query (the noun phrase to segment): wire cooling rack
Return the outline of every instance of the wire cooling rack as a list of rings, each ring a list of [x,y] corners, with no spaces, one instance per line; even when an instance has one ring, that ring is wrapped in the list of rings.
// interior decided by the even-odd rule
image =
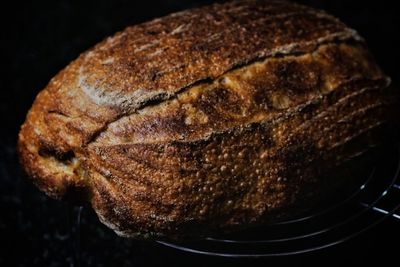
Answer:
[[[240,258],[282,256],[300,254],[327,248],[346,241],[368,230],[389,217],[400,220],[400,204],[400,145],[385,151],[385,156],[378,160],[373,166],[369,166],[365,173],[353,188],[347,195],[322,208],[296,218],[271,224],[245,231],[220,237],[210,237],[197,241],[177,243],[162,241],[157,241],[158,243],[171,248],[191,253],[215,256]]]

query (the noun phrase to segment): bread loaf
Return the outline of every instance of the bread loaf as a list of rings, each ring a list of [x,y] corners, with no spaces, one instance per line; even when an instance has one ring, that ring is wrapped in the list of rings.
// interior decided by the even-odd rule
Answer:
[[[52,198],[77,198],[90,202],[102,222],[123,236],[141,238],[180,238],[202,236],[212,233],[230,231],[263,223],[286,211],[306,196],[310,185],[317,184],[320,172],[333,171],[346,161],[365,152],[383,136],[376,133],[391,119],[395,93],[389,87],[390,80],[375,63],[361,37],[337,19],[321,11],[283,1],[252,1],[248,0],[218,4],[176,13],[128,28],[106,39],[81,55],[55,76],[38,95],[20,131],[18,144],[21,162],[34,183]]]

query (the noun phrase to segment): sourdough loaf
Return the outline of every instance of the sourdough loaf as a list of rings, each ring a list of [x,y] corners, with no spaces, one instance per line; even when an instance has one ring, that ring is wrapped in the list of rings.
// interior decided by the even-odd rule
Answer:
[[[276,214],[287,211],[309,193],[306,189],[317,183],[319,174],[324,171],[332,171],[346,161],[365,152],[380,139],[379,130],[391,118],[394,100],[393,93],[389,86],[390,80],[375,63],[361,37],[337,19],[321,11],[283,1],[234,1],[176,13],[128,28],[106,39],[81,55],[53,78],[38,95],[20,131],[18,146],[22,164],[36,185],[50,196],[56,198],[77,198],[90,202],[102,222],[123,236],[143,238],[180,238],[242,228],[272,220]]]

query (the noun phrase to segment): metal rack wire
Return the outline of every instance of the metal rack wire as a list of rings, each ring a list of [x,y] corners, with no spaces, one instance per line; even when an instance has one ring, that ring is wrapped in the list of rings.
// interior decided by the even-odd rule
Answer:
[[[191,253],[214,256],[243,258],[254,257],[265,257],[294,255],[318,250],[333,246],[346,241],[368,230],[389,217],[400,220],[400,205],[400,146],[398,145],[393,149],[391,149],[367,171],[368,175],[364,176],[357,184],[353,191],[345,197],[321,209],[294,219],[278,222],[238,233],[221,237],[211,237],[201,240],[182,243],[175,243],[163,241],[156,242],[171,248]]]

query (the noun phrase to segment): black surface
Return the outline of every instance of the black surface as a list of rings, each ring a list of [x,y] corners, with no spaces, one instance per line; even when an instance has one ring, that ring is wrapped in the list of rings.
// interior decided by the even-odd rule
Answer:
[[[76,259],[76,210],[64,203],[50,199],[36,189],[27,180],[19,166],[15,150],[15,146],[18,130],[35,96],[57,72],[82,52],[107,36],[132,24],[188,7],[211,1],[150,1],[61,1],[15,1],[11,4],[2,4],[0,48],[1,57],[0,100],[1,127],[0,138],[0,266],[78,266]],[[345,244],[319,252],[293,257],[251,260],[224,259],[195,256],[168,249],[154,243],[121,239],[101,224],[90,210],[86,209],[83,214],[83,221],[81,231],[81,266],[142,266],[189,265],[202,266],[231,264],[238,266],[244,264],[260,265],[271,264],[281,265],[292,264],[300,265],[313,264],[355,264],[356,266],[378,260],[383,265],[397,258],[398,246],[394,245],[400,241],[400,225],[398,220],[391,219],[363,235]],[[366,39],[378,62],[397,84],[399,77],[396,62],[399,62],[399,21],[398,10],[395,6],[395,1],[376,1],[372,2],[360,1],[304,1],[303,3],[325,9],[359,31]]]

